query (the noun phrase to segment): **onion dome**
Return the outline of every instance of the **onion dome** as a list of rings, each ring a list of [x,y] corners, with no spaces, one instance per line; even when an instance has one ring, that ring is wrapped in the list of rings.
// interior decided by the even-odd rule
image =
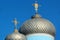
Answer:
[[[5,40],[26,40],[25,36],[24,35],[19,33],[19,31],[18,33],[16,29],[14,33],[13,31],[13,33],[8,35]]]
[[[13,33],[8,35],[5,39],[6,40],[26,40],[26,39],[25,35],[22,34],[18,32],[18,30],[16,28],[17,22],[15,18],[14,22],[15,24],[15,28]]]
[[[43,18],[39,15],[37,11],[38,9],[38,3],[35,3],[34,5],[36,12],[36,14],[35,15],[31,17],[32,18],[24,22],[19,31],[20,32],[26,35],[28,34],[39,33],[45,33],[49,34],[53,36],[55,36],[55,28],[53,24],[48,20]]]

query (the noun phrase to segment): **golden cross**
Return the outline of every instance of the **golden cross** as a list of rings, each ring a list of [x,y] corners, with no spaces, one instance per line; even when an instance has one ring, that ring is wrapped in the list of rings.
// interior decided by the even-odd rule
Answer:
[[[17,28],[17,26],[18,22],[16,18],[13,20],[13,21],[15,29]]]
[[[38,9],[40,5],[39,5],[37,1],[35,1],[35,3],[33,5],[37,14],[38,10]]]
[[[38,10],[39,5],[36,0],[35,3],[33,5],[35,9],[36,13]]]

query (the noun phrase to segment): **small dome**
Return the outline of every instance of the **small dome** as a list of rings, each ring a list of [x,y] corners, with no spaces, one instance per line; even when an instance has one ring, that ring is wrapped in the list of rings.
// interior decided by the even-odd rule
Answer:
[[[53,24],[49,21],[41,17],[37,14],[36,15],[32,17],[32,19],[27,20],[21,27],[19,31],[20,32],[26,35],[28,34],[37,33],[47,33],[53,36],[55,36],[55,29]]]
[[[15,31],[15,32],[9,35],[4,39],[7,40],[26,40],[26,37],[22,34],[18,33],[20,32]]]
[[[14,32],[6,37],[5,40],[26,40],[26,39],[25,35],[22,34],[18,32],[17,27],[18,22],[16,18],[13,20],[14,26]]]

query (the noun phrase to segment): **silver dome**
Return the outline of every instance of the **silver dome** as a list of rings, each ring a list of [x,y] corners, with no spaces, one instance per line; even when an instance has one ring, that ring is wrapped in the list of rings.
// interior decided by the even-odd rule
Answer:
[[[26,40],[26,37],[22,34],[19,33],[19,32],[15,32],[11,34],[6,37],[5,40]]]
[[[53,36],[55,36],[55,29],[53,24],[49,21],[43,18],[41,18],[37,13],[36,15],[32,17],[32,19],[27,20],[21,27],[19,31],[20,32],[26,35],[26,34],[39,33],[47,33]]]

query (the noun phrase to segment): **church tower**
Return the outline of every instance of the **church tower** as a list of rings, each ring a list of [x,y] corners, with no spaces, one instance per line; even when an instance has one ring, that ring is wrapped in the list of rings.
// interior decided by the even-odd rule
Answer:
[[[17,22],[16,18],[13,20],[14,24],[14,28],[15,28],[13,33],[12,33],[8,35],[7,36],[5,39],[6,40],[26,40],[26,39],[25,35],[22,34],[18,32],[17,27],[18,22]]]
[[[53,24],[48,20],[40,16],[38,12],[39,5],[37,1],[33,4],[33,5],[35,9],[36,12],[34,16],[30,17],[32,18],[24,22],[19,31],[20,32],[25,35],[26,35],[27,39],[28,40],[55,40],[55,28]]]
[[[20,28],[18,32],[17,27],[18,22],[17,22],[16,18],[13,20],[14,24],[14,32],[6,36],[5,40],[55,40],[55,36],[56,32],[54,25],[52,24],[53,23],[39,15],[38,11],[39,7],[39,5],[37,1],[33,4],[33,5],[35,9],[36,13],[35,11],[35,15],[32,16],[31,19],[29,19],[23,23],[23,24]]]

